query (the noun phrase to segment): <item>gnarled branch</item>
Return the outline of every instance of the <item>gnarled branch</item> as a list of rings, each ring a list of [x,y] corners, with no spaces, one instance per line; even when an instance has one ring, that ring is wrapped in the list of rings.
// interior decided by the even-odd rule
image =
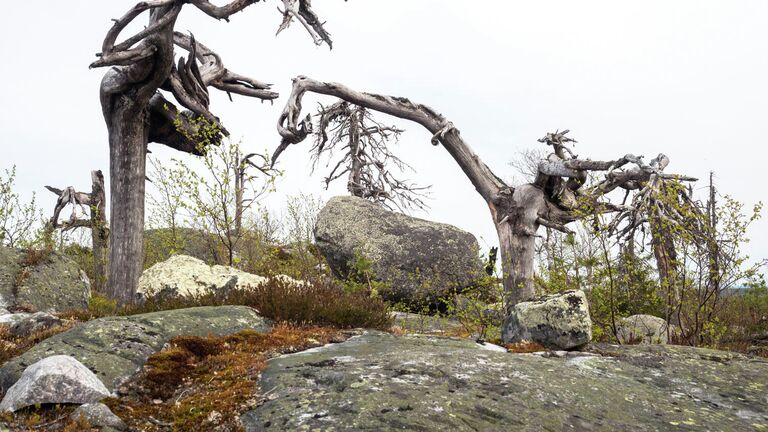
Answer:
[[[439,140],[461,168],[484,199],[489,202],[497,191],[508,186],[485,165],[462,138],[458,130],[444,117],[428,106],[412,102],[405,98],[358,92],[341,84],[320,82],[304,76],[299,76],[293,80],[292,92],[278,121],[278,130],[283,140],[273,155],[273,163],[288,146],[302,141],[312,132],[311,119],[308,115],[303,120],[301,116],[303,95],[307,92],[333,96],[353,104],[415,122],[422,125]]]

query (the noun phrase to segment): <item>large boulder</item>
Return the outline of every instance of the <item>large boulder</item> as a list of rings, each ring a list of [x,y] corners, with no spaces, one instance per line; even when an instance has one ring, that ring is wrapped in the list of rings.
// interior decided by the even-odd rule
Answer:
[[[110,392],[98,378],[85,366],[73,357],[62,355],[54,355],[41,360],[26,368],[17,382],[9,388],[0,404],[0,411],[15,411],[25,407],[39,404],[82,403],[96,402],[109,396]]]
[[[140,278],[137,293],[143,297],[155,295],[168,296],[195,296],[212,292],[226,295],[227,290],[236,288],[243,289],[259,285],[268,282],[267,278],[242,271],[232,267],[217,265],[209,265],[199,259],[184,255],[174,255],[165,261],[156,264],[144,271]],[[285,276],[277,276],[287,281],[298,282]]]
[[[0,307],[7,307],[26,306],[38,311],[52,312],[87,308],[90,297],[90,284],[86,275],[75,262],[55,252],[39,255],[37,259],[30,260],[28,251],[0,246]]]
[[[334,273],[343,278],[350,274],[350,264],[363,257],[371,262],[373,275],[377,279],[388,283],[389,288],[380,293],[387,300],[412,304],[435,303],[457,291],[473,285],[482,272],[477,241],[473,235],[450,225],[428,221],[393,212],[358,197],[333,197],[319,213],[314,233],[317,247],[324,256]]]
[[[668,324],[664,319],[650,315],[639,314],[627,317],[620,320],[617,326],[617,336],[620,342],[624,344],[664,344],[668,343]]]
[[[565,350],[583,346],[591,341],[591,321],[586,297],[582,291],[576,290],[542,297],[532,301],[519,303],[513,307],[503,330],[503,337],[506,342],[513,342],[530,341],[535,342],[547,348]]]
[[[681,430],[741,431],[762,430],[768,426],[768,403],[765,399],[768,361],[722,351],[672,346],[599,346],[594,353],[571,352],[561,357],[508,353],[467,340],[422,336],[398,336],[382,333],[369,333],[342,343],[270,360],[259,381],[260,388],[270,390],[264,403],[241,417],[246,431],[330,430],[341,431],[409,430],[414,431],[655,431]]]
[[[0,388],[8,388],[17,381],[26,367],[51,355],[70,355],[91,369],[110,390],[117,388],[121,381],[130,376],[142,366],[150,355],[160,350],[170,338],[183,335],[206,336],[210,334],[227,335],[246,329],[253,329],[266,332],[271,329],[270,323],[251,308],[243,306],[221,306],[180,309],[121,317],[105,317],[81,324],[67,331],[48,338],[21,355],[4,364],[0,369]]]

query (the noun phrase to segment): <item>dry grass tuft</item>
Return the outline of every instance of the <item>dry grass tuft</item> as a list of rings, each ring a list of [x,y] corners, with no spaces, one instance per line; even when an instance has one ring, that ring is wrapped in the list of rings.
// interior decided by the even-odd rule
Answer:
[[[63,325],[57,326],[44,330],[36,332],[26,337],[17,337],[10,334],[8,326],[0,326],[0,364],[3,364],[9,360],[24,353],[35,345],[52,336],[70,329],[74,326],[75,322],[65,322]]]
[[[262,402],[263,395],[258,392],[257,381],[269,358],[277,354],[299,351],[331,342],[340,342],[349,336],[334,329],[322,327],[300,328],[288,325],[279,325],[268,334],[247,330],[225,337],[178,337],[171,340],[168,348],[150,357],[142,371],[119,390],[122,398],[106,400],[107,405],[133,429],[151,432],[156,431],[179,430],[233,431],[241,430],[238,416]]]
[[[549,351],[544,347],[536,342],[530,341],[522,341],[520,342],[507,344],[505,347],[508,352],[515,353],[532,353],[536,352]]]

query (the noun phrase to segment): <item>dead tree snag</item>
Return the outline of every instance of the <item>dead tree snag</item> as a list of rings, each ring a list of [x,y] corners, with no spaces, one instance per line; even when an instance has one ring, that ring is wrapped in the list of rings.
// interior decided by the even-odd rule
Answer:
[[[300,76],[293,80],[293,89],[278,123],[278,130],[282,137],[282,143],[273,155],[273,163],[288,146],[303,141],[312,131],[309,118],[301,118],[303,96],[308,92],[336,97],[346,102],[415,122],[423,126],[433,135],[432,145],[441,145],[448,151],[488,206],[498,234],[502,262],[503,280],[508,306],[530,299],[535,295],[533,280],[534,272],[535,238],[540,225],[565,232],[570,232],[566,224],[598,214],[611,213],[615,215],[610,229],[619,236],[647,221],[647,215],[652,211],[655,217],[677,224],[686,223],[673,207],[654,199],[670,183],[696,180],[689,177],[663,173],[670,160],[662,153],[647,164],[642,157],[629,154],[616,160],[600,161],[579,158],[566,146],[574,141],[566,136],[568,130],[548,134],[539,141],[553,148],[552,153],[538,164],[536,177],[532,183],[515,186],[505,184],[474,152],[453,124],[431,107],[413,102],[406,98],[359,92],[337,83],[327,83]],[[619,188],[626,192],[624,200],[617,204],[612,202],[609,193]],[[627,202],[630,193],[633,199]]]

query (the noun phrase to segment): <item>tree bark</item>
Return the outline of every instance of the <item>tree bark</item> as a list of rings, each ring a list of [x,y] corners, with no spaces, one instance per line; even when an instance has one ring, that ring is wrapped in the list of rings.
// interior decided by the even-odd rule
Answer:
[[[505,291],[507,292],[509,303],[514,304],[531,299],[535,296],[535,291],[533,279],[534,273],[533,267],[535,254],[535,241],[540,219],[547,210],[547,206],[543,190],[535,185],[526,184],[518,187],[509,193],[501,193],[496,195],[490,204],[500,243]]]
[[[680,324],[674,310],[680,303],[680,293],[677,282],[677,254],[673,240],[673,236],[669,229],[665,226],[666,222],[657,217],[652,217],[650,223],[652,238],[651,242],[654,255],[656,261],[660,284],[662,289],[666,291],[666,318],[667,322],[678,325]]]
[[[98,292],[104,292],[107,282],[107,263],[109,231],[107,224],[105,212],[106,210],[106,202],[104,184],[104,179],[102,171],[91,171],[92,182],[91,203],[90,207],[92,247],[94,271],[94,279],[92,282],[93,289]]]
[[[135,290],[143,269],[144,204],[146,169],[146,148],[149,134],[147,109],[124,97],[122,106],[116,107],[107,120],[109,134],[111,182],[110,186],[111,200],[110,216],[111,224],[109,269],[107,295],[122,304],[133,303]]]
[[[363,113],[361,109],[358,109],[351,114],[356,118],[351,119],[349,131],[349,152],[352,158],[348,180],[347,188],[351,195],[363,198],[365,198],[361,185],[361,180],[362,162],[359,152],[360,134],[359,127],[362,123],[362,117]]]

